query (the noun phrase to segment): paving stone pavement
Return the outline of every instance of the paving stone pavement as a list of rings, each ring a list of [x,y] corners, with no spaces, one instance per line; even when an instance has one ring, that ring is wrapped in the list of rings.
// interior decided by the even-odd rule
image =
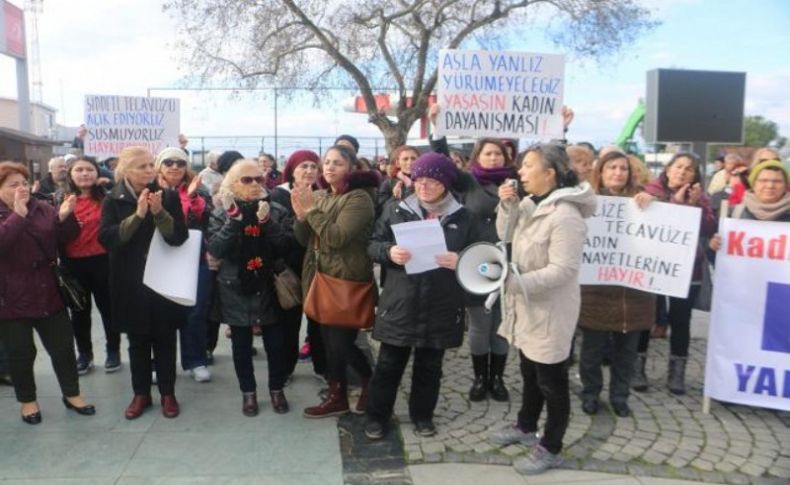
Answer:
[[[688,393],[684,396],[674,396],[665,387],[668,346],[668,340],[652,340],[649,350],[647,372],[651,387],[647,393],[632,393],[629,402],[634,415],[628,418],[617,418],[606,405],[607,386],[602,393],[602,410],[592,418],[581,411],[578,394],[581,390],[577,365],[571,368],[571,419],[565,439],[565,467],[571,469],[722,483],[747,484],[790,483],[790,413],[715,402],[709,415],[702,414],[702,397],[706,340],[698,329],[692,341],[687,372]],[[413,431],[407,409],[410,368],[406,372],[394,411],[400,422],[407,464],[448,463],[508,464],[528,451],[521,444],[501,447],[489,443],[488,436],[495,429],[515,422],[521,399],[521,379],[516,352],[511,351],[505,377],[511,396],[511,403],[499,403],[492,400],[474,403],[466,398],[472,382],[472,370],[467,346],[446,353],[442,386],[435,417],[438,434],[430,438],[419,437]],[[695,320],[705,320],[708,314],[695,313]]]

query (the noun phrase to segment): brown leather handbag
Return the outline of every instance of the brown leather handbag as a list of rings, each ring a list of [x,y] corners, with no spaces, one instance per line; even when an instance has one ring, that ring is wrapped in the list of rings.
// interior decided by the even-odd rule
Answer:
[[[318,263],[318,240],[317,235],[314,246],[316,271],[305,298],[303,309],[305,314],[314,321],[324,325],[363,329],[370,328],[373,324],[375,316],[375,288],[373,282],[361,282],[346,280],[330,276],[321,272]]]

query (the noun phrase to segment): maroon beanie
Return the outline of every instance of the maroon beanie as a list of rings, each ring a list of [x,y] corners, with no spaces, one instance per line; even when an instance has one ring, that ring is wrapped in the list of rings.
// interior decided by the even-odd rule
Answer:
[[[442,154],[434,152],[427,152],[419,157],[411,166],[411,179],[415,181],[421,177],[426,177],[434,179],[440,182],[448,191],[458,176],[458,169],[451,159]]]
[[[293,172],[302,162],[311,161],[319,165],[320,165],[320,156],[316,153],[310,150],[297,150],[290,155],[283,170],[283,179],[290,184],[293,184]]]

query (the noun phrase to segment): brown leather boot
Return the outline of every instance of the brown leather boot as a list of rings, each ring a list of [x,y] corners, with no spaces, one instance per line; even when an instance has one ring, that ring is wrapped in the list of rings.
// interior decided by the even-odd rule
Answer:
[[[243,402],[242,411],[245,416],[252,417],[257,416],[259,412],[259,407],[257,399],[257,394],[253,392],[254,393],[243,393]]]
[[[270,392],[270,396],[273,409],[276,413],[281,414],[286,414],[289,410],[289,405],[285,396],[283,390],[274,390]]]
[[[359,415],[365,414],[366,411],[369,393],[369,379],[362,379],[361,386],[361,392],[359,397],[355,406],[351,411],[353,413]]]
[[[146,409],[152,405],[152,400],[150,395],[135,395],[133,399],[125,411],[125,418],[131,420],[135,419],[139,417],[143,414]]]
[[[345,383],[329,381],[329,392],[326,400],[316,406],[304,409],[303,416],[306,418],[322,418],[342,415],[349,412],[349,406],[347,396]]]
[[[180,412],[179,405],[174,395],[165,395],[161,397],[162,413],[164,417],[169,418],[174,418],[178,416]]]

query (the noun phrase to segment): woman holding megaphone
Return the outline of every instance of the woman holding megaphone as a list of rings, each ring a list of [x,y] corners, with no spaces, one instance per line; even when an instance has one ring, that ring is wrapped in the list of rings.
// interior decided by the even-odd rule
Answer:
[[[527,149],[523,156],[519,176],[525,191],[531,195],[519,202],[514,187],[505,185],[499,188],[500,203],[496,222],[498,235],[505,241],[512,241],[512,261],[517,268],[508,277],[505,294],[505,312],[499,334],[519,350],[521,372],[523,379],[522,404],[516,425],[503,428],[490,436],[493,442],[503,445],[518,443],[535,446],[529,456],[514,462],[515,470],[524,474],[540,473],[561,463],[560,452],[570,413],[570,403],[567,361],[580,310],[580,291],[578,275],[586,230],[585,218],[592,215],[596,206],[595,194],[587,183],[578,184],[578,178],[572,170],[564,147],[554,144],[538,144]],[[548,414],[542,437],[537,434],[538,419],[545,405]]]

